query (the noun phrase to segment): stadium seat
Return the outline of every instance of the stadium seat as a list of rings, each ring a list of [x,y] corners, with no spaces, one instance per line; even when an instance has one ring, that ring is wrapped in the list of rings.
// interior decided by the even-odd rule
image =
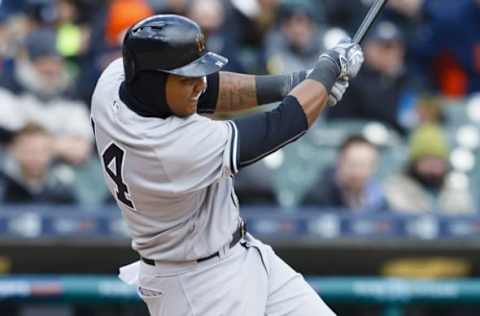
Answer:
[[[275,187],[279,204],[288,212],[295,208],[308,190],[318,178],[326,167],[335,163],[338,148],[345,138],[352,134],[361,134],[374,143],[379,147],[381,158],[378,173],[381,179],[396,171],[403,165],[406,158],[406,145],[397,133],[379,123],[356,120],[345,120],[327,121],[319,120],[317,124],[308,131],[307,135],[290,145],[282,149],[283,161],[281,167],[274,173]]]

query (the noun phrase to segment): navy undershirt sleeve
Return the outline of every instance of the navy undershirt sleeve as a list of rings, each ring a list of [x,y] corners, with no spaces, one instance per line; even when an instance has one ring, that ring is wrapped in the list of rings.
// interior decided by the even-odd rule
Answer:
[[[243,118],[232,120],[238,129],[238,143],[237,158],[239,169],[247,166],[261,159],[302,136],[308,128],[308,124],[306,116],[301,106],[295,97],[291,96],[287,96],[277,108],[271,111],[259,113]]]

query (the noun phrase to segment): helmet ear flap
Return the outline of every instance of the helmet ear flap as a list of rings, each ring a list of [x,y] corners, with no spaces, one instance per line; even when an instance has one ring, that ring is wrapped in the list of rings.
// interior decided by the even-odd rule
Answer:
[[[125,77],[125,82],[130,83],[134,80],[136,73],[136,64],[135,57],[136,57],[134,52],[131,48],[131,43],[132,39],[130,34],[133,30],[133,25],[127,31],[123,40],[123,49],[122,47],[123,62]]]
[[[124,64],[125,78],[127,83],[131,83],[134,79],[135,78],[136,70],[135,56],[131,51],[130,49],[126,48],[124,50],[123,62]]]

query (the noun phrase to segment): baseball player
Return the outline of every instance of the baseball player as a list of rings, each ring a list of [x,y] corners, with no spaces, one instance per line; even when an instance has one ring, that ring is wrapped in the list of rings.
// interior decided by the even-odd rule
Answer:
[[[348,79],[355,77],[363,61],[363,54],[358,45],[346,41],[321,55],[314,69],[293,74],[274,76],[259,76],[220,72],[227,59],[205,49],[205,39],[198,25],[189,19],[174,15],[157,15],[141,21],[128,30],[123,43],[123,58],[113,61],[99,78],[92,99],[91,115],[97,147],[107,184],[121,210],[132,240],[132,248],[139,253],[140,260],[120,269],[120,278],[130,284],[135,284],[151,315],[184,316],[254,316],[266,315],[313,316],[334,314],[302,277],[279,258],[272,249],[246,232],[246,227],[239,215],[239,204],[233,188],[232,176],[242,169],[302,136],[328,103],[332,105],[339,101],[348,85]],[[274,110],[231,121],[212,120],[196,113],[229,112],[248,108],[280,100],[280,105]]]

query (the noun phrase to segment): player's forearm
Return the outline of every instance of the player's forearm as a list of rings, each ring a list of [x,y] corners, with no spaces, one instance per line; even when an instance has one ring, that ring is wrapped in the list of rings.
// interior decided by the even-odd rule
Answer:
[[[258,105],[257,101],[255,81],[255,75],[251,75],[228,72],[220,72],[219,79],[218,97],[216,107],[216,112],[226,112],[239,111],[254,107]]]
[[[331,82],[326,83],[322,77],[323,81],[311,80],[306,80],[297,85],[298,82],[295,83],[296,87],[292,90],[290,86],[286,86],[281,84],[280,76],[260,76],[248,75],[226,72],[220,72],[219,89],[216,112],[227,112],[244,110],[265,103],[277,101],[281,101],[285,96],[289,94],[297,98],[304,112],[308,122],[308,126],[311,126],[324,109],[327,103]],[[336,79],[336,72],[331,74],[331,80]],[[259,85],[260,80],[260,89],[258,89]],[[261,102],[267,100],[269,102]]]
[[[328,97],[329,92],[328,92],[326,87],[321,83],[315,80],[307,79],[297,86],[291,91],[290,95],[296,97],[304,112],[307,119],[308,125],[309,127],[312,126],[315,121],[327,105]]]
[[[223,112],[238,111],[254,107],[258,105],[281,101],[295,86],[305,79],[306,73],[304,70],[299,72],[282,75],[267,75],[261,76],[240,74],[229,72],[221,72],[219,79],[219,92],[216,107],[216,111]]]

